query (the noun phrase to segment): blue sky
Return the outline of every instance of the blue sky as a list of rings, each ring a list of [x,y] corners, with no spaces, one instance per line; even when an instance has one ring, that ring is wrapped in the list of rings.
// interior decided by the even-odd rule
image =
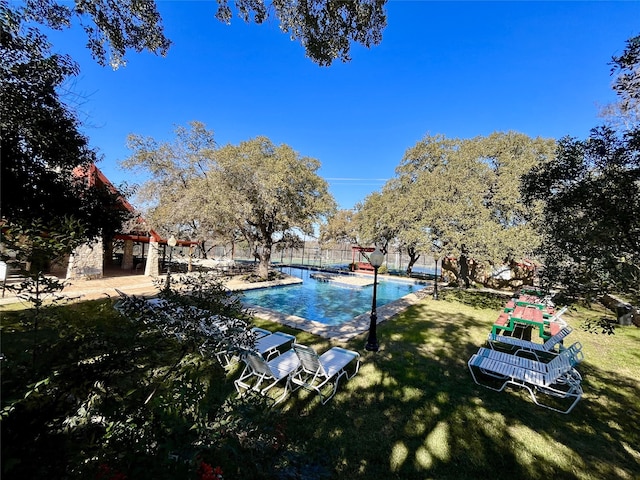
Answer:
[[[70,54],[80,65],[81,73],[66,86],[74,93],[66,98],[75,104],[91,144],[103,156],[98,165],[114,183],[136,183],[145,179],[120,169],[119,162],[131,154],[125,144],[127,135],[133,133],[163,141],[172,140],[174,127],[196,119],[205,123],[221,146],[264,135],[277,144],[286,143],[304,156],[316,157],[322,164],[319,174],[329,182],[330,190],[341,208],[351,208],[391,177],[405,152],[428,133],[465,139],[498,131],[516,131],[535,137],[587,137],[589,130],[603,122],[598,116],[599,107],[614,100],[608,63],[613,55],[620,54],[627,39],[640,33],[640,2],[444,2],[391,0],[386,6],[388,21],[381,45],[368,49],[355,44],[350,63],[335,62],[331,67],[320,67],[305,57],[303,47],[279,31],[276,20],[257,27],[233,18],[230,27],[215,20],[214,1],[158,1],[166,34],[174,43],[165,58],[146,53],[127,53],[128,65],[116,71],[96,65],[90,55],[81,29],[52,33],[53,50]]]

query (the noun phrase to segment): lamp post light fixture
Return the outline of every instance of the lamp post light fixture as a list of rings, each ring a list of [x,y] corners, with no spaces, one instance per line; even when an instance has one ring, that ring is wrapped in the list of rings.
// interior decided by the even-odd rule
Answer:
[[[369,263],[374,267],[374,277],[373,292],[372,307],[370,319],[369,333],[365,349],[368,351],[373,351],[375,352],[379,350],[379,346],[377,338],[377,319],[376,304],[377,282],[377,275],[379,267],[381,266],[384,260],[384,256],[377,246],[375,249],[369,256]]]
[[[167,274],[165,288],[167,291],[170,290],[170,279],[171,273],[172,255],[173,249],[177,244],[177,240],[172,234],[167,241],[167,244],[170,248],[170,254],[169,261],[167,269]]]
[[[433,297],[434,301],[439,299],[438,290],[438,259],[436,256],[435,261],[435,265],[434,286]]]

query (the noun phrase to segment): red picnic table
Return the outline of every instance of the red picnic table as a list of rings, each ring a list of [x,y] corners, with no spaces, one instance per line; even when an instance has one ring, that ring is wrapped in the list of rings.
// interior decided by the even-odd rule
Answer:
[[[541,302],[539,298],[531,296],[524,295],[520,295],[519,297],[512,299],[506,303],[504,311],[509,313],[513,311],[517,306],[526,307],[533,307],[537,308],[542,311],[545,317],[552,316],[554,312],[554,307]]]
[[[516,303],[518,305],[527,306],[532,305],[530,306],[535,306],[541,310],[546,308],[547,306],[543,301],[543,300],[538,297],[530,295],[521,295],[517,298]]]
[[[493,326],[492,333],[497,334],[499,330],[513,331],[517,324],[537,328],[540,338],[547,339],[554,334],[554,330],[559,330],[560,327],[555,323],[545,319],[545,312],[535,306],[524,306],[516,304],[511,312],[503,312]],[[551,336],[545,332],[545,327],[551,331]]]

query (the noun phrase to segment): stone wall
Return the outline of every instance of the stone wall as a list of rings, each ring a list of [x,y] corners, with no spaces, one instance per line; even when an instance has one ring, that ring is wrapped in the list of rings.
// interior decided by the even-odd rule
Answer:
[[[640,327],[640,311],[637,307],[625,302],[614,296],[606,293],[600,300],[601,303],[616,314],[618,323],[621,325],[631,325],[633,324]]]
[[[145,272],[144,272],[146,276],[156,277],[160,274],[159,264],[159,260],[160,256],[159,251],[159,244],[154,241],[150,241],[147,256],[145,267]]]
[[[89,280],[103,277],[103,243],[101,239],[89,244],[84,244],[74,250],[69,258],[66,279],[82,279]]]

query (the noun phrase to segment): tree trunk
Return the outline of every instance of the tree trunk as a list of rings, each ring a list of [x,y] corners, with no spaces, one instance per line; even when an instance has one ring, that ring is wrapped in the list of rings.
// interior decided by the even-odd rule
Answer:
[[[412,268],[413,266],[418,260],[420,258],[420,254],[416,252],[414,248],[408,248],[407,251],[408,257],[409,255],[409,260],[406,271],[407,276],[410,276],[412,272]]]
[[[459,273],[458,262],[457,260],[445,256],[441,262],[441,273],[444,278],[444,272],[447,272],[447,278],[444,280],[450,281],[454,280],[457,284],[460,279]]]
[[[459,259],[460,269],[460,278],[464,281],[465,288],[469,288],[470,286],[469,269],[468,258],[465,253],[461,254]]]
[[[268,280],[269,269],[270,265],[271,254],[272,250],[271,245],[267,246],[264,246],[261,250],[257,255],[259,260],[257,271],[257,275],[264,280]]]

